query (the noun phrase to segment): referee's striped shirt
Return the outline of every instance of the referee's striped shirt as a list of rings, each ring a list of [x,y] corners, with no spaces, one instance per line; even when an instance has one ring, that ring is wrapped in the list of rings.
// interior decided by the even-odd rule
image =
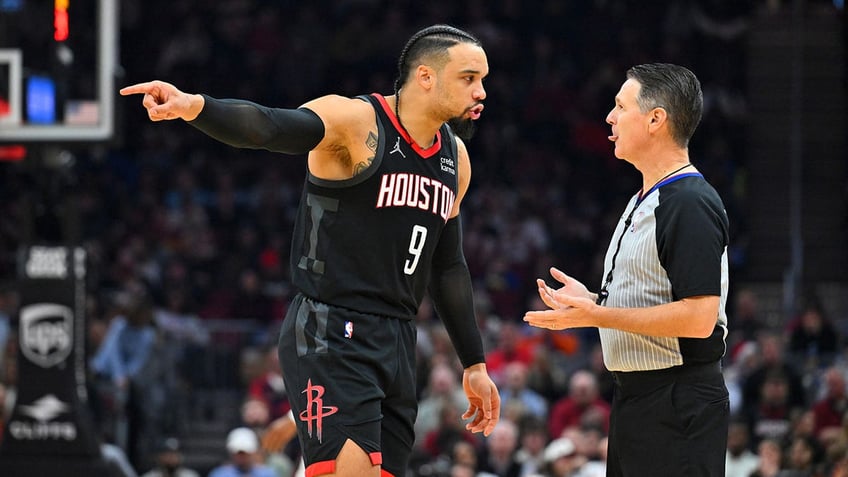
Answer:
[[[638,194],[632,198],[619,221],[606,254],[603,278],[609,273],[619,237],[623,234],[605,304],[610,307],[649,307],[699,295],[717,295],[722,298],[713,334],[705,339],[656,337],[603,328],[599,330],[605,365],[611,371],[640,371],[662,369],[684,364],[716,361],[724,354],[727,325],[725,310],[728,288],[728,219],[720,197],[698,172],[675,176],[660,182],[640,198]],[[636,206],[630,226],[625,231],[625,219]]]

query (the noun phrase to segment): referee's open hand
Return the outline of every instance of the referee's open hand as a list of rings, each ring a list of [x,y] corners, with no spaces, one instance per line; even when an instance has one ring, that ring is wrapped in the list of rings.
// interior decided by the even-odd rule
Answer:
[[[560,282],[563,286],[557,289],[551,287],[542,279],[537,279],[538,292],[541,299],[549,310],[529,311],[524,315],[524,321],[533,326],[546,329],[557,330],[577,327],[594,326],[591,322],[586,320],[595,304],[593,294],[579,281],[552,267],[550,271],[553,278]]]

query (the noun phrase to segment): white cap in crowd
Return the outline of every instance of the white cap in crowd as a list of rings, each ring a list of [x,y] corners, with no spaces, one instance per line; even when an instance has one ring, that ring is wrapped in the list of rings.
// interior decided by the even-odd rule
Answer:
[[[543,455],[544,462],[552,462],[562,457],[570,456],[576,452],[576,448],[573,442],[567,438],[559,438],[552,441],[545,449]]]
[[[232,430],[228,435],[226,443],[226,448],[231,454],[235,454],[239,452],[253,453],[257,451],[259,447],[258,437],[254,431],[246,427],[240,427]]]

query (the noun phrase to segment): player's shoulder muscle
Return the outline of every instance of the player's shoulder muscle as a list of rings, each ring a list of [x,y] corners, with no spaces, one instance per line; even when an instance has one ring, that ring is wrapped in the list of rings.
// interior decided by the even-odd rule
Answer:
[[[325,134],[338,141],[345,137],[358,136],[357,132],[362,129],[372,129],[375,123],[375,116],[372,105],[359,99],[346,97],[338,95],[326,95],[304,103],[301,107],[310,109],[321,118],[325,126]]]

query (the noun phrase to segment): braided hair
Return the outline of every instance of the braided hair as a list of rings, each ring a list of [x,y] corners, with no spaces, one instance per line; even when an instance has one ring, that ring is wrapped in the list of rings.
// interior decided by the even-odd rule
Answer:
[[[417,64],[422,58],[429,57],[436,59],[440,64],[445,64],[449,59],[448,48],[462,42],[481,46],[481,42],[471,34],[453,26],[442,24],[427,27],[412,35],[404,47],[398,59],[398,75],[394,82],[395,108],[395,115],[401,127],[405,129],[400,120],[399,109],[399,90],[408,77],[412,64]]]

